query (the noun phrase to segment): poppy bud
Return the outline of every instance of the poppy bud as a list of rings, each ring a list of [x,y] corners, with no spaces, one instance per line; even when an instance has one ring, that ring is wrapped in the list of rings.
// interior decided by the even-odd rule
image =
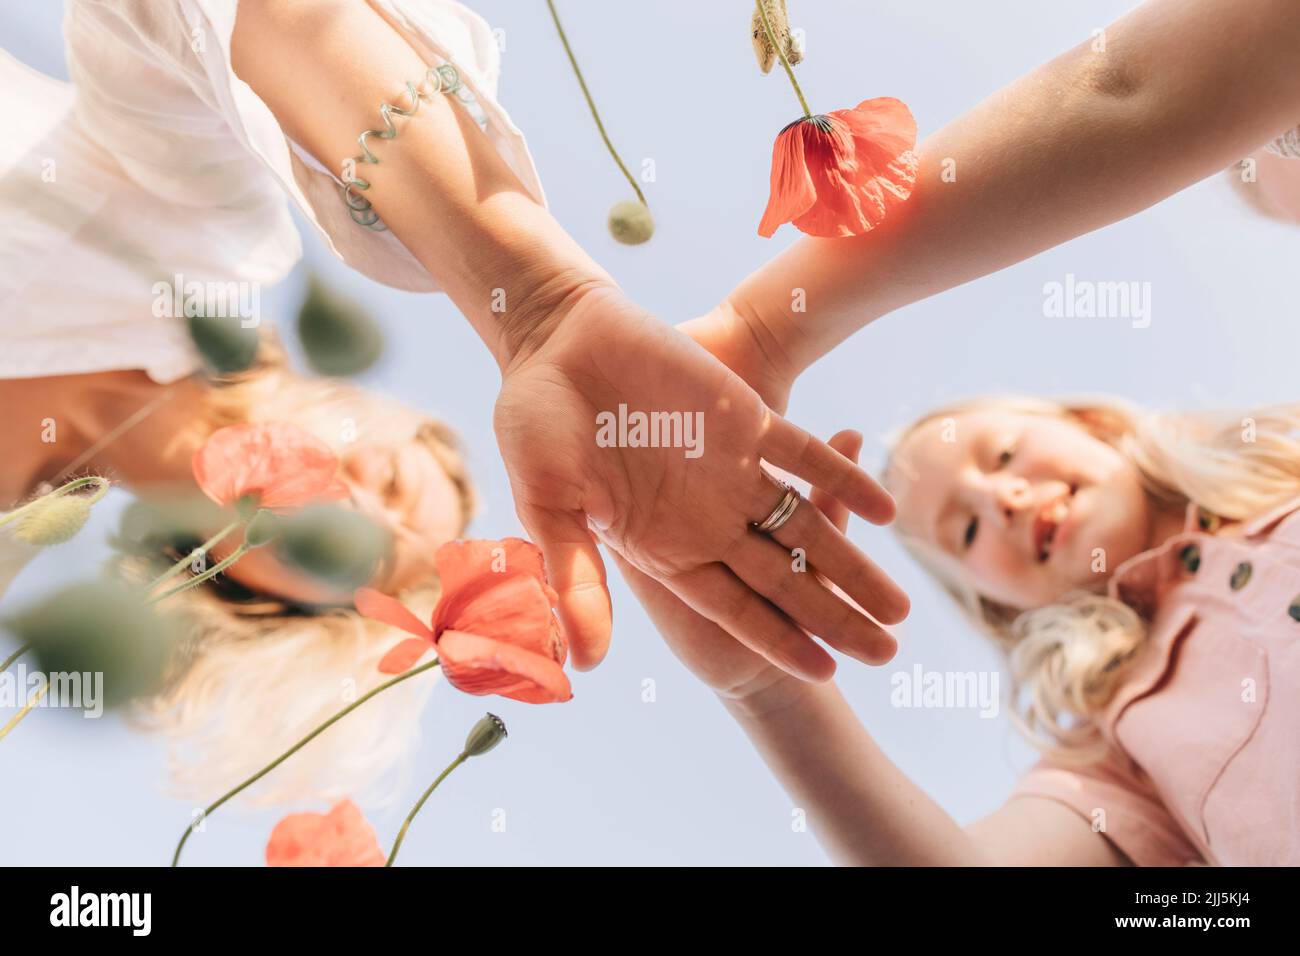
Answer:
[[[790,30],[785,0],[760,0],[767,15],[767,20],[778,43],[780,43],[788,63],[795,65],[802,61],[803,55]],[[777,50],[764,24],[763,14],[756,7],[751,18],[751,32],[755,54],[761,70],[765,75],[770,72],[778,57]]]
[[[43,547],[61,544],[70,540],[84,527],[90,515],[91,504],[87,497],[78,495],[63,495],[39,501],[20,518],[13,534],[15,539],[26,544]]]
[[[31,643],[37,667],[46,674],[103,674],[103,704],[108,708],[155,690],[161,681],[173,637],[167,622],[144,604],[145,595],[137,589],[111,580],[99,580],[71,585],[57,591],[21,613],[4,621],[4,625],[22,642]]]
[[[502,740],[508,736],[504,722],[498,717],[489,712],[475,724],[468,735],[463,752],[467,757],[485,754],[492,749]]]
[[[637,200],[626,200],[618,203],[611,209],[608,223],[610,232],[616,240],[623,244],[634,245],[642,244],[650,239],[654,232],[654,221],[647,206]]]
[[[197,350],[210,370],[219,375],[233,374],[247,370],[254,363],[259,345],[259,335],[256,327],[245,327],[243,321],[239,316],[208,315],[194,315],[187,319],[188,331]]]
[[[383,335],[374,319],[360,305],[330,289],[313,276],[309,281],[308,294],[300,309],[297,320],[297,331],[309,364],[319,374],[333,376],[356,375],[373,365],[383,353]]]
[[[387,530],[358,512],[332,505],[318,505],[305,508],[284,519],[276,547],[277,556],[327,586],[349,592],[369,582],[390,550],[391,538]]]
[[[186,542],[202,540],[202,529],[216,527],[229,518],[214,503],[200,494],[165,494],[132,501],[123,511],[117,531],[109,540],[116,549],[135,555],[155,556],[171,547],[188,552],[190,547]]]

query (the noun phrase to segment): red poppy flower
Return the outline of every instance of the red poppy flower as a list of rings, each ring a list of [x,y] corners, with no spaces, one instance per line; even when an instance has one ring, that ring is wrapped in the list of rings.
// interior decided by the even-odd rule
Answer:
[[[193,456],[192,467],[196,481],[203,493],[221,506],[228,506],[249,495],[256,496],[260,507],[277,510],[296,507],[315,501],[344,497],[347,489],[335,478],[340,461],[327,445],[303,429],[283,423],[257,423],[228,426],[215,431]]]
[[[573,696],[563,666],[567,656],[567,643],[552,611],[558,597],[546,582],[541,551],[525,539],[511,538],[498,541],[472,540],[447,543],[434,554],[443,593],[427,627],[400,602],[371,588],[360,588],[355,594],[355,606],[362,615],[416,635],[396,645],[378,664],[383,673],[401,673],[411,668],[424,653],[435,648],[448,683],[474,696],[493,694],[528,703],[564,702]]]
[[[803,118],[781,130],[774,146],[769,201],[757,232],[769,238],[784,221],[810,235],[831,238],[863,235],[878,225],[892,208],[909,198],[915,183],[918,162],[913,150],[916,140],[916,122],[906,105],[894,98],[877,98],[861,102],[856,108]]]
[[[265,852],[267,866],[275,867],[383,867],[386,860],[374,830],[351,800],[341,800],[326,814],[310,812],[293,814],[280,821],[272,831]]]

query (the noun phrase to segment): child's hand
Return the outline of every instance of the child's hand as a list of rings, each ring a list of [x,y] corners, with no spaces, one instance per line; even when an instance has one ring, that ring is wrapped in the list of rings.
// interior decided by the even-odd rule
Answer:
[[[615,562],[676,656],[703,682],[722,697],[764,710],[779,705],[780,697],[801,683],[735,640],[707,619],[695,613],[667,590],[613,554]],[[847,525],[849,511],[822,490],[813,488],[810,500],[842,533]],[[856,463],[862,445],[860,433],[845,430],[830,438],[829,445]],[[865,662],[880,665],[892,658],[896,644],[887,649],[886,655]],[[840,648],[835,634],[817,635],[832,646]]]
[[[754,319],[727,301],[704,315],[679,324],[677,329],[687,335],[738,375],[761,396],[767,406],[783,415],[796,374],[793,366],[785,359],[779,340]]]

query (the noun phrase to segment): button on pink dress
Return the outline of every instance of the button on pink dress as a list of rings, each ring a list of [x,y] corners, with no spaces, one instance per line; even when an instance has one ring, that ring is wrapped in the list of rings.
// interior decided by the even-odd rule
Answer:
[[[1099,723],[1112,748],[1100,763],[1080,768],[1048,757],[1018,783],[1013,795],[1047,797],[1071,807],[1103,831],[1136,865],[1300,865],[1300,497],[1227,534],[1211,535],[1198,530],[1196,507],[1190,507],[1183,533],[1119,566],[1108,585],[1111,594],[1150,616],[1149,637]]]

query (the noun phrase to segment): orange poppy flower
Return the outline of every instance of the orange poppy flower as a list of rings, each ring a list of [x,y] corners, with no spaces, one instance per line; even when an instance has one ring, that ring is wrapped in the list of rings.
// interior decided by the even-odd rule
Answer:
[[[256,423],[229,426],[216,430],[193,456],[192,468],[195,479],[203,493],[221,506],[230,506],[246,496],[256,496],[260,507],[276,510],[298,507],[309,502],[344,497],[346,489],[336,477],[340,460],[326,444],[301,428],[283,423]]]
[[[289,815],[278,823],[272,831],[265,852],[267,866],[275,867],[383,867],[386,859],[374,830],[353,802],[345,799],[335,804],[327,814],[308,812]]]
[[[510,538],[499,541],[475,540],[451,542],[439,548],[434,558],[443,592],[427,627],[399,601],[374,589],[362,588],[355,593],[354,604],[362,615],[416,635],[398,644],[379,662],[380,672],[397,674],[410,669],[429,649],[436,649],[446,680],[458,689],[473,695],[493,694],[528,703],[563,702],[573,697],[563,666],[567,656],[567,644],[553,611],[558,595],[547,585],[541,551],[527,540]]]
[[[855,108],[802,118],[781,131],[774,146],[769,201],[757,231],[770,238],[782,223],[789,222],[808,235],[831,238],[863,235],[881,223],[891,209],[909,198],[915,183],[918,163],[915,153],[916,123],[908,107],[897,99],[885,97],[864,101]]]

